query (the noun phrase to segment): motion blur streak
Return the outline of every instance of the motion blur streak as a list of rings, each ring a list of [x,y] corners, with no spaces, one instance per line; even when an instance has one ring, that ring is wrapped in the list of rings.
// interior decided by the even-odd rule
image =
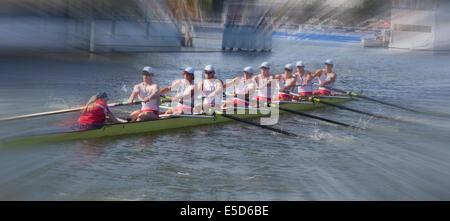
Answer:
[[[215,0],[187,0],[183,1],[171,0],[55,0],[0,0],[0,48],[3,53],[21,53],[29,51],[79,51],[102,52],[125,51],[129,52],[150,51],[179,51],[182,46],[192,46],[193,39],[200,38],[208,38],[201,34],[202,30],[214,29],[220,33],[224,32],[224,24],[235,25],[233,30],[242,38],[242,33],[257,32],[263,23],[270,30],[279,25],[294,24],[347,27],[356,26],[368,26],[362,22],[374,17],[383,19],[388,17],[392,1],[342,0],[337,1],[321,0],[285,0],[277,1],[259,0],[243,1],[231,0],[227,1]],[[250,49],[270,49],[270,46],[246,47]],[[220,43],[211,47],[220,48]],[[219,36],[210,38],[223,38]],[[235,29],[241,27],[241,31]]]

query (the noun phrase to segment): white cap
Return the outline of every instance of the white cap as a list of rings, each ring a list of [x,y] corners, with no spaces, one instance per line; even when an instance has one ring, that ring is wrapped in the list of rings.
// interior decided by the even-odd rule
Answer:
[[[250,66],[248,66],[244,68],[243,71],[249,73],[254,73],[254,71],[252,67]]]
[[[143,68],[142,71],[144,71],[150,73],[154,73],[152,68],[149,66],[147,66]]]
[[[204,70],[207,71],[215,71],[214,67],[212,65],[208,65],[206,66],[205,66]]]
[[[325,64],[328,64],[333,65],[334,64],[332,60],[331,59],[327,59],[325,62]]]
[[[190,74],[194,74],[194,70],[195,72],[194,68],[190,67],[188,67],[184,69],[184,71]]]
[[[289,70],[292,71],[293,69],[293,65],[291,64],[286,64],[284,67],[284,68]]]
[[[263,62],[260,66],[260,68],[264,68],[262,67],[266,68],[269,68],[270,70],[270,63],[268,62]]]
[[[305,65],[303,61],[297,61],[296,64],[297,67],[301,66],[299,67],[304,67]]]

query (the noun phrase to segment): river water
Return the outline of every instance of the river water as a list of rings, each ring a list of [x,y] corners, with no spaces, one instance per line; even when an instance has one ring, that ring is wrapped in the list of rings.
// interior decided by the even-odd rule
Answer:
[[[307,138],[291,138],[240,123],[232,123],[171,131],[162,133],[68,142],[43,146],[0,149],[0,199],[5,200],[450,200],[450,118],[413,113],[368,101],[360,100],[345,103],[345,106],[401,119],[408,122],[377,119],[334,108],[323,108],[310,113],[366,128],[362,130],[348,129],[289,114],[282,115],[276,127],[305,136]],[[256,67],[263,61],[272,61],[272,73],[282,72],[284,64],[304,60],[309,70],[321,69],[324,59],[333,58],[338,79],[335,87],[355,91],[363,90],[364,94],[401,105],[437,112],[450,113],[450,72],[448,68],[450,53],[378,49],[366,49],[350,44],[275,39],[271,53],[252,53],[248,52],[103,54],[94,55],[78,54],[51,54],[9,55],[0,57],[0,117],[62,109],[83,105],[91,95],[101,91],[107,92],[113,102],[127,99],[133,85],[141,80],[140,69],[146,65],[152,66],[156,73],[155,81],[162,87],[181,76],[181,68],[192,66],[199,70],[207,64],[212,64],[217,68],[217,78],[228,79],[241,74],[242,68],[249,65]],[[36,131],[67,126],[75,122],[79,114],[73,113],[0,123],[0,138]]]

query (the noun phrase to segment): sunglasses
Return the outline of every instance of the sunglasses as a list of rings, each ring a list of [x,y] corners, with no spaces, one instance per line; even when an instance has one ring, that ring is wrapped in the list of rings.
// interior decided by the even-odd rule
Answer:
[[[205,74],[211,74],[215,72],[212,71],[205,71]]]

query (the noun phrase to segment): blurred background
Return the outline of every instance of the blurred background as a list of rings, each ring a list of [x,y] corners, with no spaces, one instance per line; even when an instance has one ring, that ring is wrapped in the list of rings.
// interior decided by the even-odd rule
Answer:
[[[436,50],[450,49],[450,44],[445,36],[449,29],[445,24],[450,20],[449,12],[450,8],[448,1],[440,0],[283,0],[276,1],[264,0],[250,0],[246,1],[232,0],[109,0],[0,0],[0,48],[2,52],[39,50],[50,51],[128,52],[147,51],[180,51],[183,46],[197,48],[221,49],[270,50],[272,37],[296,38],[318,40],[358,42],[365,46]]]

